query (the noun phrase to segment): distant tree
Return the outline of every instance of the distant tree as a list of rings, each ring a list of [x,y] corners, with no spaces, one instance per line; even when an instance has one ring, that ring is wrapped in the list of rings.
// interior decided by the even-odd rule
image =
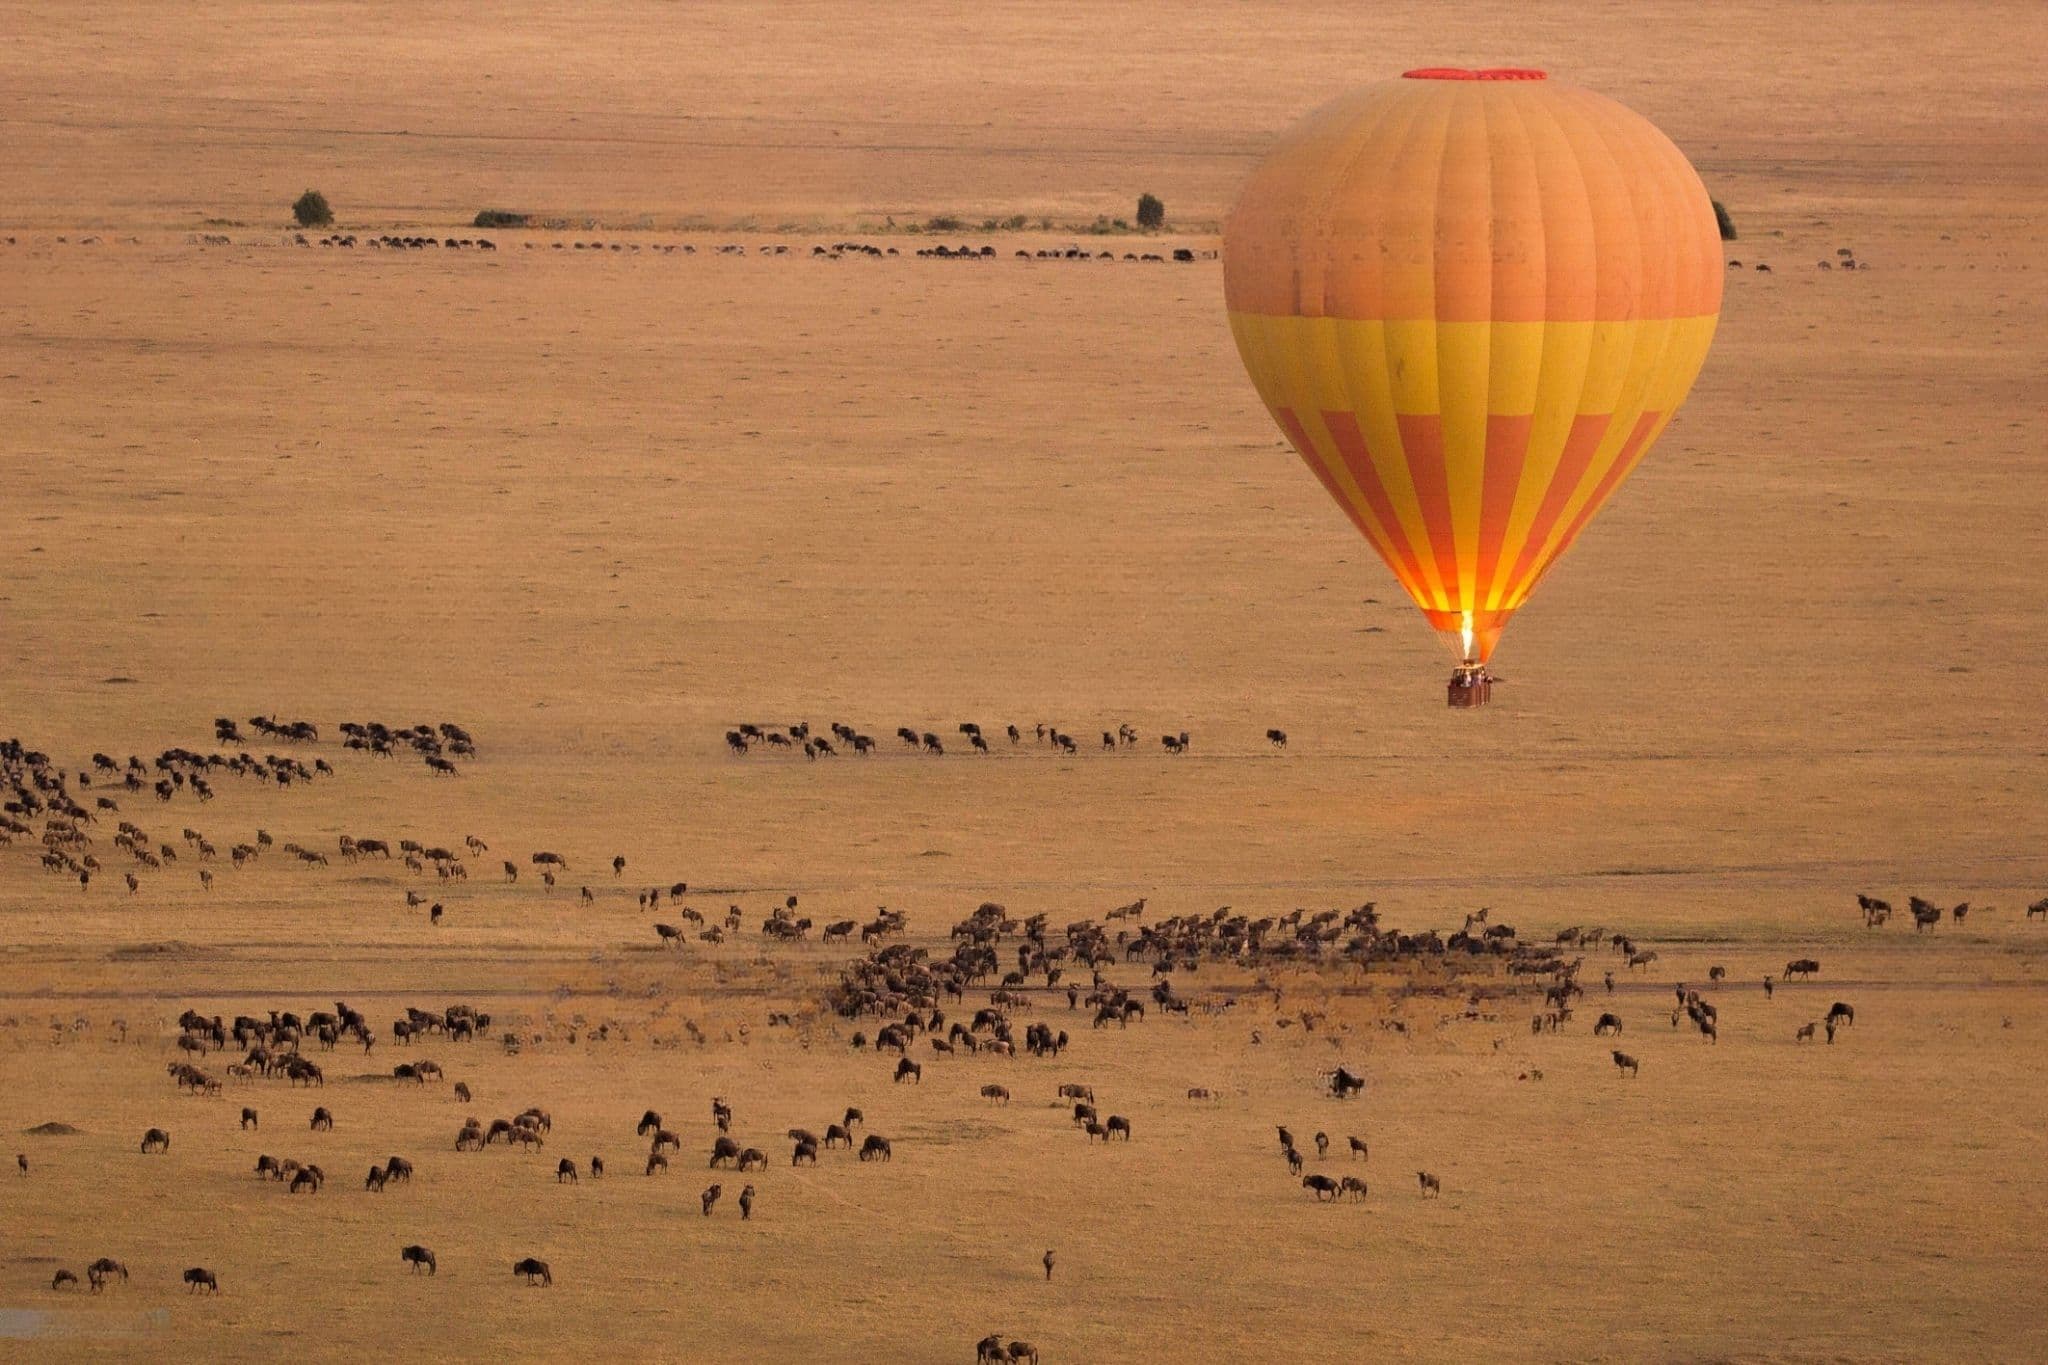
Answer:
[[[332,209],[324,195],[317,191],[308,189],[292,205],[293,215],[299,226],[309,228],[330,226],[334,220]]]
[[[1161,200],[1149,193],[1140,195],[1137,206],[1136,217],[1139,227],[1146,230],[1156,230],[1164,226],[1165,210]]]

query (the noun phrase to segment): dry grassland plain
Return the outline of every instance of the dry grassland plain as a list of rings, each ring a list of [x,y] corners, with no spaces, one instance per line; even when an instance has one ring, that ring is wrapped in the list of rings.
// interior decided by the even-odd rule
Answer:
[[[223,775],[212,803],[123,792],[91,836],[106,871],[87,889],[42,869],[33,837],[0,849],[0,1136],[31,1163],[0,1177],[0,1356],[39,1359],[672,1359],[964,1361],[990,1332],[1061,1361],[2013,1361],[2048,1357],[2039,1286],[2048,1206],[2048,925],[2024,909],[2048,892],[2042,444],[2048,13],[2036,4],[1542,5],[409,6],[225,2],[214,6],[0,4],[0,723],[74,775],[92,756],[211,748],[214,716],[309,718],[319,744],[247,743],[336,769],[285,790]],[[1259,409],[1224,326],[1215,231],[1248,167],[1288,123],[1348,86],[1417,65],[1515,63],[1609,92],[1669,131],[1740,226],[1717,345],[1685,412],[1506,637],[1494,707],[1447,712],[1439,646]],[[1176,987],[1208,1008],[1098,1031],[1056,991],[1015,1013],[1073,1033],[1060,1060],[933,1055],[910,1086],[818,1000],[861,946],[763,939],[761,917],[791,894],[818,926],[896,908],[924,948],[985,899],[1062,925],[1146,896],[1146,916],[1377,906],[1389,926],[1453,932],[1480,906],[1533,941],[1599,924],[1659,953],[1642,969],[1590,948],[1573,1021],[1539,1037],[1505,976],[1206,965]],[[321,1090],[262,1079],[191,1097],[171,1083],[179,1015],[332,1008],[363,1010],[379,1044],[320,1053]],[[455,778],[341,749],[341,720],[461,723],[480,749]],[[492,236],[496,252],[296,246],[285,206],[312,185],[356,235]],[[460,883],[335,855],[340,834],[491,844]],[[875,734],[872,759],[727,752],[728,727],[811,721]],[[851,1104],[894,1143],[893,1161],[790,1167],[787,1127],[821,1128]],[[715,1094],[769,1160],[750,1221],[704,1172]],[[692,907],[747,916],[727,942],[662,949],[637,894],[681,879]],[[554,1117],[544,1150],[455,1152],[456,1128],[537,1105]],[[392,1018],[464,1001],[495,1016],[485,1041],[394,1043]],[[1855,892],[1972,903],[1966,921],[1864,928]],[[908,224],[1016,215],[1030,230],[944,233],[996,259],[926,261]],[[1365,1177],[1369,1198],[1318,1206],[1282,1161],[1274,1125],[1292,1127],[1313,1171]],[[1718,1046],[1668,1022],[1674,989],[1720,965]],[[1071,1081],[1134,1122],[1130,1144],[1088,1142],[1053,1093]],[[1145,190],[1168,205],[1163,239],[1084,235]],[[117,818],[185,854],[124,887]],[[1190,264],[1016,259],[1067,244],[1204,254]],[[322,1164],[328,1187],[298,1196],[251,1173],[260,1153]],[[667,1177],[641,1175],[650,1105],[683,1140]],[[259,827],[331,858],[226,863]],[[48,1287],[103,1254],[132,1271],[99,1295]],[[1620,1078],[1591,1021],[1616,1011],[1640,1077]],[[568,227],[476,233],[484,207],[527,210]],[[1839,998],[1858,1014],[1832,1045],[1793,1038]],[[1361,1099],[1326,1099],[1317,1075],[1340,1062],[1369,1080]],[[396,1153],[419,1175],[372,1195],[360,1172]],[[1808,955],[1824,969],[1765,998],[1761,979]],[[449,1081],[401,1086],[391,1066],[431,1055]],[[899,248],[896,259],[811,257],[842,239]],[[203,890],[183,827],[224,851]],[[898,725],[944,734],[944,758],[903,749]],[[571,863],[551,893],[525,859],[544,848]],[[992,755],[950,742],[963,719],[989,728]],[[546,1258],[555,1283],[530,1290],[510,1266]],[[438,1275],[407,1274],[405,1244],[433,1247]],[[1041,722],[1081,741],[1066,759],[1034,739]],[[184,1267],[211,1267],[221,1293],[187,1295]],[[611,1169],[558,1184],[558,1157]],[[1143,992],[1150,962],[1104,968]],[[1848,246],[1867,270],[1817,271]]]

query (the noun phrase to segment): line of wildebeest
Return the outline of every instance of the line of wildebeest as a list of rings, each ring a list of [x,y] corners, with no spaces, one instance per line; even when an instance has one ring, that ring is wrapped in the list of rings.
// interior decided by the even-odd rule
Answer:
[[[830,737],[815,733],[808,720],[781,727],[746,722],[725,731],[725,743],[732,753],[743,756],[758,748],[802,754],[808,759],[838,757],[843,750],[862,757],[873,754],[879,745],[872,735],[840,722],[830,723]],[[1027,731],[1012,723],[1002,728],[1009,748],[1020,748],[1028,733],[1038,745],[1069,756],[1079,753],[1080,744],[1072,735],[1040,722]],[[938,733],[911,726],[898,726],[894,738],[914,753],[944,756],[945,742]],[[1112,730],[1100,730],[1101,751],[1134,750],[1140,743],[1139,731],[1124,722]],[[956,746],[963,743],[974,753],[989,754],[995,750],[979,722],[958,722]],[[1182,755],[1192,748],[1189,731],[1160,735],[1160,745],[1168,754]],[[1265,733],[1266,742],[1276,749],[1286,749],[1289,738],[1284,730],[1270,727]]]

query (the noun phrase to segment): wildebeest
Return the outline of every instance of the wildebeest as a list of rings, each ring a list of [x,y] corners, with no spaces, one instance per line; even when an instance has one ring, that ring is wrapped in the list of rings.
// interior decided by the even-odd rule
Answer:
[[[1039,1365],[1040,1356],[1038,1350],[1029,1343],[1021,1340],[1012,1340],[1005,1349],[1005,1354],[1012,1365],[1017,1365],[1017,1362],[1029,1362],[1029,1365]]]
[[[239,1126],[244,1130],[259,1128],[259,1120],[258,1111],[252,1107],[242,1107]]]
[[[1821,965],[1817,959],[1806,958],[1788,961],[1783,974],[1788,979],[1795,977],[1806,978],[1818,973]]]
[[[183,1272],[183,1281],[188,1287],[188,1292],[195,1292],[202,1286],[214,1293],[219,1293],[219,1288],[216,1275],[211,1270],[201,1267],[190,1267]]]
[[[743,1172],[754,1169],[767,1169],[767,1156],[761,1149],[749,1147],[742,1151],[737,1160],[737,1169]]]
[[[1310,1191],[1319,1202],[1336,1198],[1340,1189],[1338,1181],[1328,1176],[1319,1174],[1313,1174],[1302,1177],[1301,1183],[1304,1188]]]
[[[314,1131],[331,1130],[333,1126],[333,1118],[331,1113],[325,1106],[316,1107],[311,1116],[310,1123],[310,1129]]]
[[[579,1183],[579,1171],[577,1165],[571,1158],[563,1157],[558,1161],[557,1174],[557,1182]]]
[[[981,1087],[981,1096],[986,1099],[1006,1104],[1011,1100],[1010,1090],[999,1084],[989,1084]]]
[[[1368,1188],[1365,1181],[1359,1177],[1347,1175],[1341,1178],[1339,1182],[1340,1193],[1350,1193],[1355,1199],[1362,1200],[1368,1196]]]
[[[169,1134],[163,1129],[152,1127],[146,1131],[141,1140],[140,1151],[146,1154],[167,1152],[170,1144]]]
[[[816,1142],[808,1138],[795,1141],[790,1165],[794,1166],[806,1160],[816,1165],[818,1157],[818,1147]]]
[[[1855,1013],[1854,1008],[1845,1002],[1837,1001],[1832,1006],[1826,1017],[1826,1022],[1831,1026],[1850,1025],[1854,1023]]]
[[[921,1085],[921,1064],[903,1056],[899,1061],[894,1073],[894,1081],[899,1083],[908,1078]]]
[[[1595,1036],[1602,1036],[1609,1033],[1618,1034],[1622,1032],[1623,1026],[1622,1020],[1616,1015],[1610,1012],[1601,1015],[1594,1029]]]
[[[1330,1140],[1326,1132],[1318,1131],[1314,1137],[1319,1159],[1326,1157]]]
[[[1613,1062],[1619,1072],[1626,1075],[1634,1076],[1639,1074],[1639,1062],[1632,1056],[1616,1049],[1612,1054]]]
[[[742,1221],[748,1221],[751,1217],[751,1213],[755,1200],[755,1187],[751,1184],[746,1184],[739,1197],[738,1202],[741,1211]]]
[[[1296,1148],[1290,1146],[1285,1148],[1283,1154],[1289,1168],[1290,1174],[1299,1175],[1303,1169],[1304,1163],[1302,1156]]]
[[[665,1174],[668,1168],[668,1162],[665,1156],[651,1152],[647,1159],[644,1173],[650,1177],[658,1172]]]
[[[859,1159],[864,1162],[878,1159],[885,1162],[892,1160],[892,1149],[889,1139],[870,1133],[865,1139],[859,1153]]]
[[[701,1209],[703,1216],[709,1217],[714,1205],[722,1195],[722,1185],[715,1183],[704,1189],[701,1198]]]
[[[552,1282],[551,1272],[548,1263],[537,1258],[527,1257],[515,1262],[511,1270],[515,1274],[524,1275],[529,1286],[536,1285],[551,1286]]]
[[[1811,1021],[1797,1028],[1795,1035],[1795,1042],[1801,1042],[1810,1041],[1815,1037],[1818,1026],[1818,1021]]]
[[[424,1246],[415,1244],[402,1248],[401,1259],[408,1264],[411,1273],[417,1274],[423,1265],[429,1274],[437,1274],[437,1263],[433,1252]]]
[[[715,1141],[709,1162],[710,1167],[715,1168],[722,1163],[735,1163],[741,1154],[738,1143],[729,1137],[722,1136]]]
[[[1365,1083],[1364,1079],[1349,1072],[1340,1065],[1330,1078],[1330,1091],[1335,1098],[1344,1099],[1357,1094],[1363,1090]]]
[[[67,1287],[75,1287],[78,1283],[78,1278],[76,1274],[68,1269],[59,1269],[54,1274],[51,1285],[52,1291],[61,1290]]]
[[[1283,749],[1287,747],[1288,737],[1285,731],[1277,728],[1269,728],[1266,734],[1268,740],[1274,747]]]
[[[381,1192],[385,1189],[388,1178],[383,1167],[373,1164],[369,1169],[366,1177],[365,1186],[366,1191],[373,1192]]]
[[[1120,1133],[1126,1142],[1131,1139],[1131,1123],[1127,1118],[1117,1115],[1111,1115],[1104,1123],[1106,1142]]]
[[[1441,1196],[1441,1182],[1437,1176],[1427,1171],[1418,1171],[1418,1183],[1421,1196],[1425,1198]]]
[[[1357,1159],[1369,1159],[1369,1148],[1367,1142],[1356,1136],[1349,1136],[1348,1141],[1349,1149],[1352,1156]]]
[[[129,1273],[125,1264],[108,1257],[100,1257],[87,1266],[87,1276],[92,1292],[98,1293],[111,1279],[117,1273],[125,1284],[129,1278]]]
[[[636,1135],[644,1137],[663,1128],[662,1116],[657,1112],[650,1109],[644,1113],[642,1118],[636,1128]]]
[[[1002,1338],[995,1333],[983,1338],[976,1344],[977,1356],[977,1365],[999,1365],[1005,1358]]]

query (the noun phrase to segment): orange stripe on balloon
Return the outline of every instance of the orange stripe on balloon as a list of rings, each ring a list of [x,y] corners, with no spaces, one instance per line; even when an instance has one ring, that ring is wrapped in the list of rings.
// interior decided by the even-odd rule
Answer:
[[[1522,477],[1533,421],[1532,415],[1511,416],[1492,414],[1488,419],[1482,494],[1475,603],[1482,608],[1495,599],[1493,595],[1500,553]]]
[[[1519,605],[1541,565],[1539,559],[1552,531],[1569,500],[1578,487],[1612,420],[1612,414],[1581,414],[1575,417],[1553,474],[1509,578],[1509,592],[1502,597],[1503,605]]]
[[[1463,607],[1441,416],[1436,414],[1396,414],[1404,455],[1414,485],[1424,525],[1446,599],[1436,605],[1449,608]]]
[[[1552,564],[1567,551],[1585,526],[1632,469],[1661,417],[1661,412],[1643,412],[1593,493],[1582,506],[1550,559]]]
[[[1390,521],[1390,510],[1381,494],[1376,505],[1361,508],[1332,476],[1299,418],[1290,408],[1275,409],[1276,421],[1329,494],[1373,545],[1406,588],[1415,593],[1409,573],[1398,560],[1407,545],[1396,524]],[[1337,442],[1341,455],[1344,440],[1339,436]],[[1373,501],[1372,491],[1367,490],[1368,503]]]
[[[1420,604],[1431,596],[1414,548],[1404,531],[1369,451],[1355,414],[1342,411],[1327,411],[1322,414],[1324,423],[1346,465],[1368,501],[1374,515],[1388,532],[1386,540],[1394,549],[1396,558],[1389,558],[1389,564],[1410,594]]]

